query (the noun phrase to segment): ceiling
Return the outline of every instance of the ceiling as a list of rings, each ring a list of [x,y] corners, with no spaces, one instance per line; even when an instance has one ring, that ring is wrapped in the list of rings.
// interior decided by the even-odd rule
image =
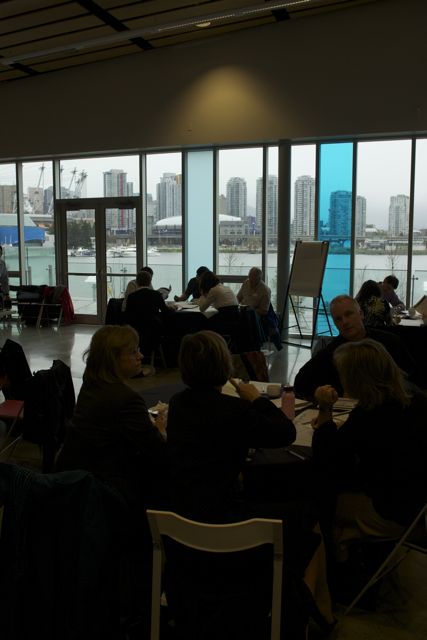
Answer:
[[[21,80],[28,77],[95,62],[148,51],[213,37],[226,33],[253,28],[278,21],[291,20],[326,12],[339,10],[380,0],[183,0],[0,0],[0,82]]]

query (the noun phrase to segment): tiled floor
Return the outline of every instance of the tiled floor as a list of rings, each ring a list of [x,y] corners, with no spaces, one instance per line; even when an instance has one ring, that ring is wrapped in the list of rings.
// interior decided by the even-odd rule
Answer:
[[[342,610],[338,608],[336,612],[339,622],[333,636],[339,640],[427,640],[427,556],[412,551],[394,574],[387,578],[382,584],[378,607],[375,613],[355,609],[348,617],[342,617]],[[70,365],[76,392],[80,389],[84,364],[82,356],[97,326],[79,325],[57,328],[44,328],[37,330],[31,327],[18,328],[15,324],[0,329],[0,347],[8,337],[18,342],[23,346],[32,371],[50,367],[53,359],[59,358]],[[299,369],[310,357],[310,349],[284,345],[283,351],[268,356],[271,382],[292,382]],[[159,369],[154,375],[135,381],[135,389],[152,387],[158,384],[172,383],[179,380],[179,372],[175,369],[166,371]],[[36,458],[38,453],[36,448],[33,454]],[[28,451],[23,455],[29,455]]]

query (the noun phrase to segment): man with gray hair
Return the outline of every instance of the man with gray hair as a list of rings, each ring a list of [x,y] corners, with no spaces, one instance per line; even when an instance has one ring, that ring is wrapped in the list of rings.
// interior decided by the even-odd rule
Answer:
[[[350,341],[355,342],[367,338],[371,338],[381,343],[393,358],[398,366],[410,377],[415,373],[415,363],[398,337],[385,331],[367,327],[363,324],[363,314],[356,300],[348,295],[339,295],[330,302],[330,312],[335,325],[339,331],[339,335],[331,340],[328,345],[313,356],[300,370],[295,379],[294,386],[296,395],[312,400],[317,387],[325,385],[331,385],[338,391],[339,395],[343,395],[343,389],[336,369],[333,363],[333,353],[340,345]]]

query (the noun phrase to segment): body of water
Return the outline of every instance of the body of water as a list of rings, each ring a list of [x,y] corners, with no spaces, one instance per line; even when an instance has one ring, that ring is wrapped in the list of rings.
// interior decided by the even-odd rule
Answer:
[[[398,294],[404,300],[406,296],[407,256],[398,256],[391,258],[383,254],[357,254],[355,261],[355,292],[366,279],[379,281],[392,272],[400,279]],[[69,278],[70,291],[77,313],[95,313],[96,303],[96,273],[94,256],[84,257],[68,256],[68,271],[76,273]],[[178,252],[163,252],[159,251],[148,256],[148,264],[154,271],[153,285],[155,288],[172,285],[170,300],[176,294],[180,295],[182,288],[182,255]],[[26,264],[30,267],[28,281],[34,284],[56,284],[54,247],[27,247],[26,249]],[[348,291],[350,256],[341,254],[329,254],[322,295],[327,303],[336,295]],[[132,279],[136,271],[136,256],[109,257],[107,265],[107,281],[108,297],[121,298],[128,282]],[[261,255],[249,253],[220,253],[220,274],[246,275],[252,266],[260,266]],[[412,263],[413,287],[414,302],[427,292],[427,255],[414,254]],[[18,270],[18,249],[14,247],[5,247],[5,257],[9,270]],[[277,274],[276,253],[269,253],[269,262],[268,278],[271,288],[275,291]],[[230,285],[237,291],[240,285]]]

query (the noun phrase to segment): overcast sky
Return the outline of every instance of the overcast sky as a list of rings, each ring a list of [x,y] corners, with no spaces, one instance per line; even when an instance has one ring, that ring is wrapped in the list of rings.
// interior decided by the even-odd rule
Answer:
[[[401,194],[410,195],[410,172],[411,142],[407,140],[378,142],[360,142],[358,149],[357,194],[367,199],[367,223],[383,228],[388,228],[388,210],[391,196]],[[127,180],[134,183],[135,189],[138,184],[138,156],[62,160],[62,185],[69,187],[73,168],[77,168],[78,173],[83,170],[87,173],[86,196],[103,196],[103,172],[112,169],[123,169],[127,174]],[[255,207],[256,200],[256,181],[262,174],[262,148],[257,148],[220,150],[219,167],[219,177],[220,193],[226,194],[226,184],[229,177],[244,177],[247,183],[248,205]],[[419,140],[417,144],[415,204],[415,227],[427,227],[427,140]],[[181,153],[160,153],[147,156],[147,191],[156,197],[156,184],[164,172],[181,173]],[[326,210],[330,190],[351,189],[351,143],[344,144],[348,151],[349,162],[337,162],[334,168],[328,171],[328,180],[324,190],[325,203],[321,206]],[[315,175],[315,145],[299,145],[292,148],[292,185],[299,175]],[[41,185],[46,188],[52,184],[51,163],[45,163],[48,168],[41,177],[41,162],[24,164],[24,187]],[[15,181],[13,165],[0,165],[0,184],[11,184]],[[277,147],[272,147],[269,156],[270,174],[277,175]],[[344,145],[328,145],[328,162],[331,169],[329,158],[333,156],[334,146],[340,154]]]

